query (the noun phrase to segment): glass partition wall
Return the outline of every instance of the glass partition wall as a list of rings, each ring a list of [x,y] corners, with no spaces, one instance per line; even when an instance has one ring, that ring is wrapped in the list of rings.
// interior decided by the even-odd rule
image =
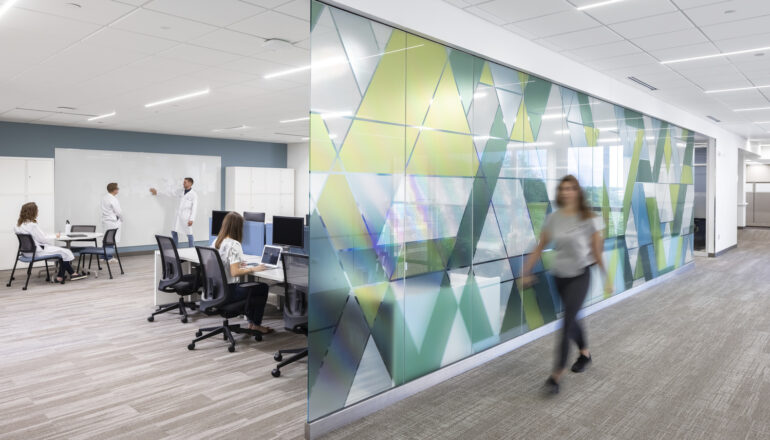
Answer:
[[[567,173],[578,177],[596,214],[602,217],[605,228],[604,259],[617,294],[683,265],[692,260],[693,202],[693,133],[668,123],[313,0],[311,17],[310,256],[308,418],[311,422],[558,319],[561,307],[549,269],[551,253],[547,251],[535,271],[539,282],[523,290],[516,285],[525,259],[535,246],[546,216],[554,211],[557,183]],[[606,299],[599,278],[594,276],[587,304]]]

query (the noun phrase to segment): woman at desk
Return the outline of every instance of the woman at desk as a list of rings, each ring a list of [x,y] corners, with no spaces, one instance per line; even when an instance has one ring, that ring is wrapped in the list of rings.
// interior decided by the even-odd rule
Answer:
[[[16,234],[30,234],[37,247],[36,256],[52,256],[57,255],[61,257],[61,262],[56,280],[59,283],[63,283],[65,279],[65,272],[70,275],[70,280],[79,280],[88,277],[83,273],[76,273],[73,268],[71,263],[74,259],[73,253],[68,249],[54,246],[51,241],[47,239],[45,234],[37,223],[38,211],[37,206],[33,201],[22,205],[17,225],[13,228]]]
[[[246,312],[250,330],[255,330],[264,334],[272,333],[273,329],[261,325],[268,294],[268,286],[263,283],[249,283],[248,287],[241,285],[241,277],[255,272],[259,272],[268,269],[263,265],[247,267],[241,244],[243,233],[244,220],[242,216],[236,212],[230,212],[225,216],[219,234],[212,245],[218,250],[224,266],[228,284],[233,293],[233,301],[247,300],[247,308]]]

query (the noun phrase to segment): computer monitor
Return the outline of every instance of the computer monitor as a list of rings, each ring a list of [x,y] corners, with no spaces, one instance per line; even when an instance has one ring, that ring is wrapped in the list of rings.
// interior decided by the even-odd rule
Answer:
[[[224,218],[230,211],[212,211],[211,236],[217,236],[221,228]]]
[[[304,217],[293,217],[273,216],[273,244],[284,246],[297,247],[301,248],[304,247]]]
[[[244,220],[249,221],[261,222],[264,223],[265,221],[265,213],[263,212],[244,212]]]

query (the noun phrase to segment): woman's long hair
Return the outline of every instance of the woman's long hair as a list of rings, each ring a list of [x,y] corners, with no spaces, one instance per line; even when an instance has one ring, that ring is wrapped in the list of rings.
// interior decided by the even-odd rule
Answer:
[[[573,184],[578,192],[578,210],[582,220],[586,220],[595,217],[590,207],[587,203],[584,193],[576,177],[572,175],[566,175],[561,180],[558,186],[556,203],[559,208],[564,207],[564,202],[562,198],[562,186],[566,183]]]
[[[215,248],[219,249],[222,242],[226,237],[242,243],[244,219],[238,212],[229,212],[224,218],[215,243]]]
[[[35,202],[29,202],[22,205],[17,223],[17,226],[21,226],[23,224],[27,222],[32,222],[36,223],[38,215],[38,208]]]

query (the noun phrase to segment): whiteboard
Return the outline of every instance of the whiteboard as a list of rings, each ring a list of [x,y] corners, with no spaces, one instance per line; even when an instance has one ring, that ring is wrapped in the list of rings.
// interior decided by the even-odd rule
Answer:
[[[212,211],[221,209],[221,158],[217,156],[205,156],[55,148],[55,220],[57,230],[62,228],[67,219],[73,224],[96,225],[98,231],[102,231],[100,204],[108,183],[117,182],[120,189],[118,197],[123,214],[122,236],[120,246],[156,245],[154,234],[170,235],[176,216],[183,179],[191,176],[194,180],[193,189],[198,193],[198,207],[193,229],[196,240],[208,240],[208,219]],[[158,190],[158,195],[154,196],[148,191],[152,186]],[[186,243],[186,237],[179,240]]]

